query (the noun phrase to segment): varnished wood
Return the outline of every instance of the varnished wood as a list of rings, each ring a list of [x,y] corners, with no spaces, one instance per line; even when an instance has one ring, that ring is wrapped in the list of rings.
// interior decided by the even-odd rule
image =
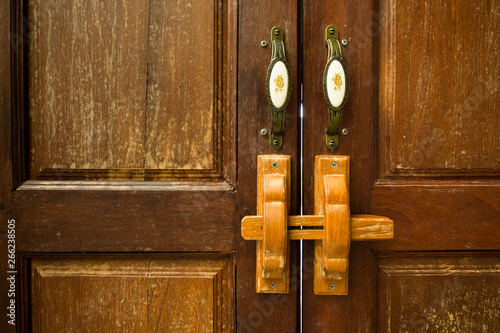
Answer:
[[[34,259],[31,264],[32,276],[32,298],[33,330],[39,332],[68,331],[79,330],[83,328],[93,331],[111,331],[122,330],[148,332],[173,331],[224,332],[233,331],[232,321],[228,320],[233,312],[233,302],[228,289],[232,287],[230,258],[215,259],[205,258],[174,257],[161,259],[111,259],[107,258],[79,259]]]
[[[479,332],[484,331],[494,331],[498,329],[500,315],[499,311],[500,295],[498,291],[500,284],[500,269],[498,265],[498,253],[492,252],[480,255],[467,253],[459,255],[455,254],[437,253],[424,256],[414,253],[404,257],[397,256],[380,259],[379,315],[380,321],[378,328],[380,332],[408,331],[410,332],[427,331],[451,332],[456,331]]]
[[[382,216],[368,215],[351,215],[351,239],[357,241],[381,240],[393,238],[394,226],[393,221],[388,218]],[[288,216],[288,234],[289,240],[320,240],[323,236],[323,215],[305,215],[303,216]],[[243,238],[247,240],[262,240],[262,230],[263,220],[261,216],[246,216],[241,223],[241,233]],[[318,229],[290,229],[294,227],[318,227]]]
[[[303,61],[304,107],[304,215],[314,214],[314,159],[316,155],[331,154],[324,143],[324,131],[327,125],[327,108],[322,89],[322,76],[326,64],[328,51],[324,39],[324,32],[327,25],[334,24],[339,28],[339,38],[348,42],[347,46],[342,46],[342,53],[349,72],[349,94],[341,120],[341,129],[348,128],[348,135],[340,134],[339,147],[333,154],[338,155],[347,155],[351,157],[350,202],[351,214],[366,214],[371,212],[371,188],[376,175],[377,162],[375,158],[375,118],[376,86],[377,78],[375,70],[374,47],[379,30],[377,9],[379,1],[351,1],[335,2],[335,4],[306,0],[303,4]],[[376,318],[372,313],[372,305],[374,301],[373,264],[375,257],[371,251],[369,243],[351,242],[349,276],[352,283],[347,296],[335,297],[314,295],[314,287],[313,275],[311,271],[304,275],[304,319],[303,332],[371,332]],[[304,261],[314,261],[314,242],[305,241],[304,246]],[[355,314],[355,321],[345,314]],[[335,10],[324,10],[330,8]]]
[[[324,228],[323,239],[315,242],[315,261],[314,294],[319,295],[346,295],[348,291],[349,255],[351,236],[349,197],[349,156],[323,156],[315,156],[315,171],[314,175],[315,189],[315,215],[324,215]]]
[[[498,93],[500,70],[498,63],[500,47],[492,41],[500,37],[500,25],[497,14],[500,4],[496,1],[484,1],[480,4],[474,4],[468,1],[437,0],[428,6],[422,6],[411,1],[381,1],[380,68],[380,132],[381,136],[380,155],[382,177],[397,176],[423,177],[428,176],[498,176],[500,164],[498,160],[500,140],[500,98]]]
[[[289,289],[289,241],[287,237],[287,217],[290,210],[291,161],[290,156],[270,155],[259,155],[257,162],[257,213],[263,215],[262,234],[262,241],[257,241],[256,248],[257,253],[256,276],[256,291],[260,293],[287,293]]]
[[[229,34],[228,2],[216,1],[198,2],[194,5],[175,1],[144,4],[110,2],[105,4],[67,2],[58,2],[49,4],[29,4],[30,21],[33,26],[32,37],[29,46],[30,97],[31,179],[111,180],[144,180],[173,181],[193,180],[216,181],[229,175],[234,182],[234,129],[224,128],[235,122],[230,110],[235,111],[235,74],[227,69],[235,66],[236,58],[227,56],[234,53],[234,34]],[[97,20],[102,23],[95,29],[79,29],[88,22]],[[203,37],[188,33],[187,26],[194,31],[203,31]],[[61,25],[63,21],[72,23]]]
[[[159,184],[152,186],[118,182],[117,184],[100,182],[94,185],[81,183],[59,187],[58,182],[52,182],[52,187],[35,182],[20,187],[15,193],[16,217],[18,221],[18,246],[21,251],[36,252],[153,251],[204,251],[230,253],[234,251],[235,242],[233,218],[234,210],[234,194],[228,185],[175,184],[165,185]]]
[[[283,274],[286,249],[283,245],[286,239],[318,239],[315,251],[314,264],[315,277],[314,284],[316,295],[346,295],[348,284],[349,253],[352,236],[351,220],[360,225],[356,237],[366,241],[372,235],[376,239],[393,238],[393,220],[380,216],[364,215],[351,217],[349,210],[348,178],[349,170],[349,156],[317,156],[315,176],[316,182],[316,200],[323,202],[315,204],[321,215],[311,216],[288,216],[284,210],[288,203],[287,199],[289,171],[289,158],[275,155],[259,155],[257,176],[258,188],[257,200],[258,204],[257,214],[262,216],[246,216],[241,222],[241,236],[247,240],[257,240],[257,292],[273,292],[284,293],[283,288],[277,288],[278,283],[288,283],[287,279],[279,280]],[[321,229],[309,230],[287,230],[294,227],[316,227]],[[271,288],[265,290],[264,277],[270,278]]]
[[[256,192],[257,156],[264,154],[274,154],[269,145],[269,135],[263,136],[259,133],[264,127],[269,131],[270,116],[265,86],[266,71],[271,55],[271,47],[263,48],[259,45],[264,39],[269,43],[269,32],[273,26],[280,26],[284,29],[286,55],[290,70],[292,85],[292,96],[287,108],[284,127],[283,146],[279,153],[291,156],[291,214],[297,214],[298,178],[297,166],[299,161],[297,157],[298,123],[298,102],[300,98],[300,90],[297,84],[300,65],[298,61],[299,39],[298,15],[299,9],[296,1],[268,2],[264,5],[259,0],[246,0],[238,2],[239,17],[238,34],[238,163],[238,183],[236,195],[237,205],[237,226],[236,231],[240,233],[240,221],[245,215],[256,215],[257,190]],[[237,251],[237,268],[238,276],[236,293],[237,297],[237,319],[238,329],[242,332],[295,332],[297,328],[297,292],[299,285],[297,279],[290,279],[290,291],[287,295],[267,294],[259,294],[255,292],[256,253],[255,242],[246,241],[239,236]],[[292,242],[290,246],[290,274],[297,274],[296,244]]]

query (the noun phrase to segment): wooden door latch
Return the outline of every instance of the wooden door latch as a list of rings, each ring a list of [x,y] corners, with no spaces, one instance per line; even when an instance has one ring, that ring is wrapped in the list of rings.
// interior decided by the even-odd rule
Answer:
[[[316,295],[348,295],[349,250],[351,240],[361,241],[393,239],[393,221],[386,217],[371,215],[350,215],[349,202],[349,156],[315,156],[315,215],[307,216],[289,216],[290,204],[290,193],[291,167],[290,156],[276,155],[262,155],[258,157],[257,176],[257,216],[245,216],[241,223],[241,232],[244,239],[257,241],[256,289],[257,293],[289,293],[289,240],[315,240],[314,279],[314,291]]]

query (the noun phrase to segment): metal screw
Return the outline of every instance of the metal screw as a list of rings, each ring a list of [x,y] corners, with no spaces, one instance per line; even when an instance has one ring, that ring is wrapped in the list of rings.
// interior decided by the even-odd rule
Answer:
[[[349,131],[347,128],[345,128],[342,130],[342,134],[344,135],[348,135]]]
[[[280,142],[276,139],[274,139],[273,142],[273,146],[277,147],[279,143]]]
[[[348,41],[345,39],[344,38],[341,42],[343,46],[347,46],[348,45]]]
[[[335,29],[334,28],[330,28],[329,30],[330,34],[333,34],[331,35],[335,34]]]
[[[263,48],[266,48],[268,44],[267,41],[263,40],[264,41],[260,41],[262,42],[260,43]]]
[[[334,140],[330,140],[329,143],[330,146],[333,146],[334,144]]]
[[[278,169],[278,162],[272,162],[272,168],[276,169],[277,167]]]
[[[263,136],[267,135],[267,131],[265,128],[263,130],[262,128],[260,132],[261,134]]]
[[[331,165],[332,168],[334,169],[338,167],[338,163],[336,162],[332,162]]]
[[[274,34],[277,36],[281,35],[280,34],[280,30],[279,29],[275,29]]]
[[[334,290],[336,286],[334,285],[336,284],[331,283],[329,286],[330,290]]]
[[[270,286],[272,287],[270,288],[274,288],[272,289],[276,288],[276,283],[275,282],[271,282]]]

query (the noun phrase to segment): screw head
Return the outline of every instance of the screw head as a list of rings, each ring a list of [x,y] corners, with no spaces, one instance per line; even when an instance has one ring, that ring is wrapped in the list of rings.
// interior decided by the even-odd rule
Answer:
[[[334,33],[335,35],[335,30],[332,26],[329,30],[329,33],[333,35]]]
[[[276,283],[275,282],[271,282],[270,287],[271,285],[271,288],[275,289],[276,287]]]
[[[272,162],[272,168],[276,169],[277,167],[278,169],[278,162]]]
[[[276,139],[274,139],[273,142],[273,146],[278,147],[279,141]]]
[[[344,38],[341,42],[343,46],[347,46],[348,45],[348,41],[345,39]]]
[[[265,128],[263,130],[262,128],[260,132],[262,136],[266,136],[267,135],[267,131]]]
[[[336,286],[334,285],[336,284],[331,283],[329,286],[330,290],[334,290]]]
[[[261,46],[261,47],[266,48],[268,44],[267,41],[264,40],[260,42]]]
[[[338,167],[338,163],[334,161],[334,162],[331,163],[331,167],[334,169]]]
[[[278,36],[280,35],[280,30],[279,29],[275,29],[274,32],[275,35]]]
[[[347,128],[345,128],[342,130],[342,134],[344,135],[348,135],[349,131]]]

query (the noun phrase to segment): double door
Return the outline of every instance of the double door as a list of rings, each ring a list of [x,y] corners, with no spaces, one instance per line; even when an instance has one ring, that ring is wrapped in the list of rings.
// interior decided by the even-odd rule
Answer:
[[[16,305],[16,326],[3,322],[6,331],[140,331],[340,332],[489,331],[499,330],[500,171],[500,75],[498,39],[500,2],[493,0],[478,3],[444,0],[423,3],[405,0],[355,1],[155,1],[55,1],[47,2],[25,1],[0,3],[5,18],[0,25],[2,171],[2,231],[8,236],[7,221],[15,219],[16,297],[2,297],[4,310],[14,298]],[[350,213],[385,215],[394,221],[394,239],[377,242],[351,242],[348,296],[320,296],[314,294],[314,241],[292,241],[289,249],[290,283],[288,294],[255,293],[256,244],[240,237],[241,218],[257,213],[257,156],[273,154],[291,156],[290,214],[314,214],[314,162],[317,155],[350,155]],[[343,112],[338,150],[331,152],[325,144],[328,111],[323,92],[323,72],[328,58],[324,29],[331,24],[336,25],[349,75],[349,96]],[[271,27],[282,27],[292,89],[284,120],[282,148],[276,152],[269,145],[271,115],[266,93],[266,73],[271,57]],[[2,253],[6,252],[9,237],[0,238]],[[2,295],[7,295],[10,286],[2,279]],[[7,261],[2,259],[2,272],[8,272]]]

